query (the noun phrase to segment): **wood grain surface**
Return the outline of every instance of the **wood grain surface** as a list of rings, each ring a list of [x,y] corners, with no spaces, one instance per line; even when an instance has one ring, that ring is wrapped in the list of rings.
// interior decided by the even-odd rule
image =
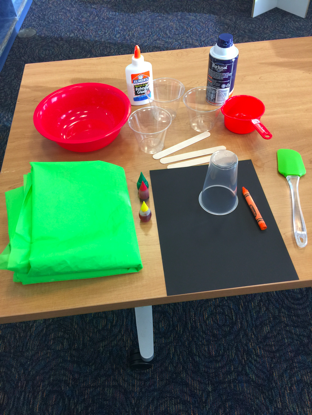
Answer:
[[[255,132],[245,135],[236,135],[225,129],[222,114],[211,132],[211,136],[189,148],[191,151],[222,145],[237,154],[239,160],[251,159],[253,163],[299,277],[299,281],[191,294],[171,297],[167,297],[162,264],[152,192],[149,203],[153,216],[149,223],[141,224],[138,215],[140,204],[137,194],[136,184],[141,170],[149,181],[149,170],[165,168],[159,161],[139,151],[133,132],[125,124],[116,140],[106,148],[92,153],[72,153],[42,137],[35,129],[32,118],[37,104],[48,94],[64,86],[81,82],[98,82],[110,84],[126,92],[125,68],[131,61],[131,55],[31,64],[26,65],[21,85],[4,162],[0,178],[1,227],[0,234],[0,250],[4,249],[8,242],[7,219],[4,192],[22,185],[23,174],[30,171],[29,161],[64,161],[101,160],[120,165],[125,169],[144,269],[139,273],[80,281],[61,282],[23,286],[12,281],[12,272],[0,271],[0,323],[10,322],[148,305],[310,286],[312,281],[312,241],[303,249],[298,249],[293,236],[290,193],[286,179],[277,172],[276,151],[281,148],[291,148],[301,153],[307,172],[300,180],[300,199],[309,237],[312,237],[312,148],[311,144],[312,132],[312,84],[311,80],[312,64],[312,37],[238,44],[239,58],[234,94],[254,95],[262,100],[267,108],[261,122],[274,134],[272,140],[264,140]],[[153,64],[154,78],[171,77],[180,80],[187,89],[206,84],[209,51],[208,47],[142,54],[146,60]],[[186,109],[181,102],[176,118],[167,133],[165,148],[196,135],[189,125]]]

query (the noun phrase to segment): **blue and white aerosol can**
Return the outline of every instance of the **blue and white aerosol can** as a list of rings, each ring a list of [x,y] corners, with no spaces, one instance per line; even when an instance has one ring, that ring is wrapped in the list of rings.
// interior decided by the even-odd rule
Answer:
[[[235,78],[237,66],[239,52],[233,42],[233,35],[226,33],[219,35],[217,43],[211,48],[209,55],[209,60],[207,84],[207,93],[206,98],[209,103],[217,105],[221,105],[233,94]]]

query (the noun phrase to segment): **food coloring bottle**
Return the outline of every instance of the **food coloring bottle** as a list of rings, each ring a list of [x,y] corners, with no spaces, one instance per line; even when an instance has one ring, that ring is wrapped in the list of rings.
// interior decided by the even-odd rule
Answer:
[[[235,78],[239,53],[238,50],[233,43],[233,35],[226,33],[219,35],[217,43],[211,48],[209,55],[209,60],[207,84],[207,89],[206,98],[209,103],[217,105],[221,105],[233,94]]]
[[[144,61],[144,57],[141,55],[139,46],[135,45],[134,54],[132,57],[132,63],[126,67],[125,74],[126,72],[126,78],[128,95],[131,105],[143,105],[149,103],[149,98],[151,98],[153,93],[153,80],[152,67],[151,63]]]

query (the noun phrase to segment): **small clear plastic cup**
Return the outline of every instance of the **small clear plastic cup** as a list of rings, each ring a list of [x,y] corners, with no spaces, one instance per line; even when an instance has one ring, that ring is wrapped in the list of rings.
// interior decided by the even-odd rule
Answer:
[[[215,105],[211,104],[206,101],[206,92],[207,88],[203,86],[193,88],[186,92],[183,97],[183,102],[187,108],[190,122],[191,126],[195,131],[199,132],[210,131],[214,126],[222,105]]]
[[[153,95],[150,99],[150,104],[165,109],[170,113],[173,119],[175,118],[182,97],[185,91],[184,85],[179,81],[175,79],[163,77],[164,78],[158,78],[153,81]]]
[[[131,114],[128,120],[128,125],[133,131],[137,140],[140,150],[149,154],[154,154],[159,152],[163,149],[167,131],[173,121],[171,115],[167,110],[154,106],[139,108]]]
[[[199,196],[199,202],[202,208],[209,213],[216,215],[225,215],[234,211],[238,205],[237,186],[238,160],[236,154],[228,150],[219,150],[212,154],[208,168],[204,184],[203,189]]]

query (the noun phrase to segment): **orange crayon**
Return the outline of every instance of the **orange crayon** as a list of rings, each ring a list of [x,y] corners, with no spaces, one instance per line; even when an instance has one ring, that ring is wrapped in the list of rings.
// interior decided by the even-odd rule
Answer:
[[[242,192],[244,197],[254,216],[261,230],[263,230],[267,229],[267,226],[264,221],[255,203],[250,194],[246,188],[242,187]]]

